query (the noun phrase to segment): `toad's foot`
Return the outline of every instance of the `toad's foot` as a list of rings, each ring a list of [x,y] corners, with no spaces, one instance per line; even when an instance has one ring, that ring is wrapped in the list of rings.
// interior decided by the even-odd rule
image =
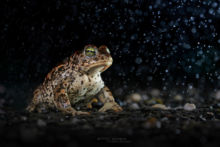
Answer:
[[[77,115],[89,115],[91,113],[89,112],[77,111],[74,113],[73,112],[73,116]],[[74,114],[75,114],[76,115],[74,115]]]
[[[123,111],[122,107],[121,107],[115,102],[109,102],[105,103],[103,107],[99,109],[99,112],[106,112],[108,110],[113,110],[115,112],[119,112]]]
[[[92,105],[93,103],[97,103],[98,101],[98,99],[97,98],[93,98],[87,105],[87,108],[92,109]]]
[[[30,106],[29,105],[26,109],[26,111],[31,112],[33,112],[35,108],[36,107]]]
[[[73,110],[75,111],[62,111],[64,114],[69,115],[75,116],[78,115],[89,115],[90,113],[89,112],[77,111]]]
[[[77,111],[73,108],[71,107],[70,107],[63,109],[58,109],[65,115],[70,115],[74,116],[79,115],[89,115],[90,113],[89,112]]]
[[[36,106],[33,102],[31,102],[26,109],[26,111],[31,112],[33,112],[35,110]]]

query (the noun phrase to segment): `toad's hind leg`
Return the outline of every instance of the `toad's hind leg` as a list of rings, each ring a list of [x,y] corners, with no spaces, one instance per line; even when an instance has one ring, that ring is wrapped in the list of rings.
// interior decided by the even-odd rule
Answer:
[[[62,83],[58,85],[57,85],[55,89],[54,90],[54,103],[57,109],[59,110],[65,114],[69,114],[74,116],[77,115],[86,114],[90,114],[87,112],[77,111],[72,107],[69,99],[68,96],[66,89],[67,84],[66,83]]]
[[[105,86],[98,94],[99,99],[103,104],[104,102],[104,106],[99,109],[99,112],[104,112],[108,110],[113,110],[115,112],[119,112],[123,110],[122,107],[119,106],[115,101],[113,96],[111,92],[107,86]]]
[[[36,107],[32,101],[27,107],[26,110],[29,112],[33,112],[34,111]]]
[[[33,99],[32,100],[26,109],[27,111],[32,112],[35,110],[40,101],[41,97],[41,92],[40,88],[38,88],[34,91],[33,95]]]
[[[97,103],[98,101],[98,99],[96,98],[94,98],[88,102],[86,106],[87,106],[88,109],[92,109],[92,105],[93,103]]]

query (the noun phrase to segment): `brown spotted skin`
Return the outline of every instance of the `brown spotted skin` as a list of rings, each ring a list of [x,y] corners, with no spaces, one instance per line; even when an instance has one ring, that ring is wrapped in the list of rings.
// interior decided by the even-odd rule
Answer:
[[[105,86],[103,81],[101,77],[101,73],[107,69],[112,65],[113,60],[107,47],[103,45],[98,48],[93,45],[86,45],[84,49],[75,53],[67,59],[66,59],[64,63],[52,69],[47,75],[43,83],[35,90],[33,94],[33,98],[27,109],[30,112],[36,111],[40,113],[49,111],[50,109],[62,111],[65,114],[76,115],[85,114],[89,114],[88,112],[76,111],[72,106],[80,103],[87,102],[87,103],[95,97],[96,97],[105,105],[98,111],[103,112],[108,110],[112,110],[116,112],[122,111],[122,109],[115,101],[110,90]],[[95,51],[93,56],[89,56],[86,51],[91,48]]]

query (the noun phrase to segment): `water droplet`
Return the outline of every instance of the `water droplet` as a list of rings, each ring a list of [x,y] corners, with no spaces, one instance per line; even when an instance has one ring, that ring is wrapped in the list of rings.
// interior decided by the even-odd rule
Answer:
[[[138,57],[137,57],[135,61],[137,64],[141,64],[142,62],[142,58]]]

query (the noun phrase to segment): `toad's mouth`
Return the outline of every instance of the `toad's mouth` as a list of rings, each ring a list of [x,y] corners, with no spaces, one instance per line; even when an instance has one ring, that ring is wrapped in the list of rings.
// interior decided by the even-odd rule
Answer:
[[[109,68],[112,64],[112,62],[104,62],[100,63],[96,63],[88,65],[85,67],[85,71],[89,73],[102,72]]]

